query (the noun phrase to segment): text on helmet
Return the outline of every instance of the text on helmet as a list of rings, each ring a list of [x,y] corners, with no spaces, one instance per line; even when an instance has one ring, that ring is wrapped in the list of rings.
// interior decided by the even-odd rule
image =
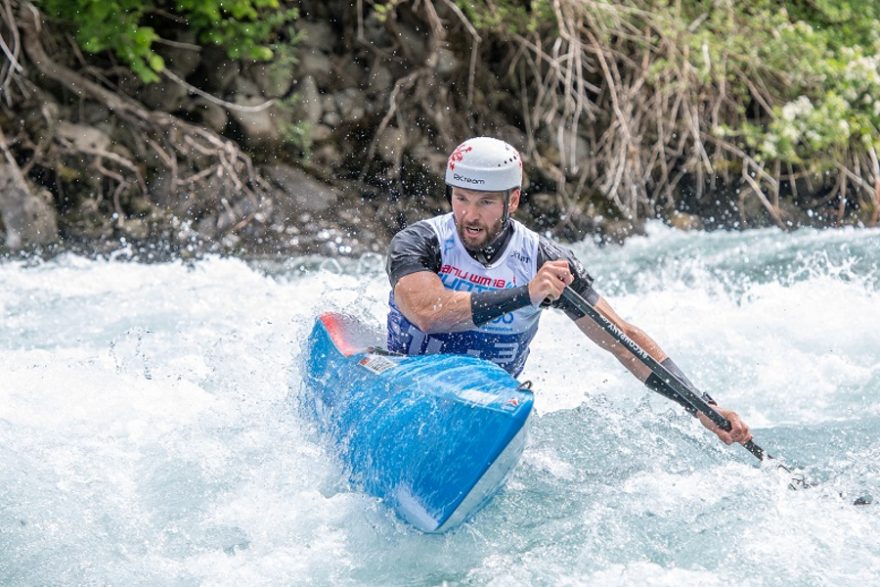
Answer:
[[[475,184],[481,185],[486,183],[486,181],[482,179],[477,179],[464,176],[454,172],[453,177],[456,181],[462,181],[466,183]]]

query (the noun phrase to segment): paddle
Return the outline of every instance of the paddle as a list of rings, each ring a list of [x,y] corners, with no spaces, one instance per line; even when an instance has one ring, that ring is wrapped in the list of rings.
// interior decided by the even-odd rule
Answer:
[[[667,395],[679,398],[706,416],[726,432],[732,428],[730,422],[702,398],[682,383],[659,362],[646,352],[579,294],[567,286],[562,293],[562,297],[591,319],[614,339],[625,347],[641,362],[659,377]],[[742,445],[761,461],[774,458],[751,440]],[[794,489],[813,486],[801,476],[794,476],[789,486]],[[872,496],[866,495],[855,500],[853,505],[866,505],[872,503]],[[793,474],[790,468],[781,463],[777,463],[779,468]]]

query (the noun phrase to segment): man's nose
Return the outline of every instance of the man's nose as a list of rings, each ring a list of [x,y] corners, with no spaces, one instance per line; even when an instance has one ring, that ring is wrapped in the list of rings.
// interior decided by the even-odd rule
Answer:
[[[462,220],[468,218],[472,216],[475,210],[475,206],[470,203],[463,203],[460,208]]]

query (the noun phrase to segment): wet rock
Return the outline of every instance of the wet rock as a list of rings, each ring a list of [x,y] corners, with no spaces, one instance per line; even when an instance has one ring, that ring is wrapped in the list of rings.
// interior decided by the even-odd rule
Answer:
[[[110,109],[105,106],[105,105],[94,102],[87,102],[82,106],[81,113],[81,122],[86,125],[93,125],[106,122],[111,119],[112,114]]]
[[[394,83],[394,79],[392,74],[388,68],[381,64],[378,63],[371,69],[368,80],[368,88],[371,92],[378,93],[385,93],[390,92]]]
[[[758,196],[750,185],[743,181],[737,191],[738,201],[738,210],[742,228],[752,228],[772,225],[772,218]]]
[[[147,179],[147,188],[150,200],[152,202],[158,206],[163,207],[167,206],[175,199],[172,190],[172,179],[170,173],[158,173],[151,176]]]
[[[321,142],[329,140],[333,134],[333,130],[325,124],[318,124],[311,128],[310,136],[309,137],[311,141],[316,142]]]
[[[396,30],[396,40],[400,47],[403,53],[411,63],[420,64],[424,63],[428,55],[428,47],[427,45],[428,35],[427,31],[417,29],[404,23],[398,23]]]
[[[132,218],[125,221],[122,226],[122,232],[128,237],[134,240],[142,240],[147,238],[150,233],[149,225],[146,221],[140,218]]]
[[[392,46],[392,40],[383,22],[381,22],[375,12],[371,12],[364,22],[364,34],[366,42],[378,48],[386,48]]]
[[[189,30],[179,30],[174,40],[181,45],[156,44],[158,54],[163,58],[166,67],[184,80],[195,71],[199,65],[202,57],[201,49],[198,45],[195,33]]]
[[[249,142],[270,142],[279,141],[282,137],[281,127],[285,117],[274,104],[254,110],[233,110],[229,113],[241,126]],[[237,93],[235,99],[235,104],[251,108],[263,106],[267,101],[261,94],[255,83],[245,79],[238,79],[236,83]]]
[[[350,122],[357,122],[364,118],[365,113],[364,106],[366,102],[366,98],[363,92],[353,88],[349,88],[335,94],[334,95],[335,100],[338,111],[343,120]]]
[[[329,127],[335,127],[339,125],[342,120],[341,116],[335,111],[325,112],[325,113],[322,119],[322,122]]]
[[[172,112],[181,108],[188,93],[188,89],[182,85],[171,80],[164,80],[146,85],[139,94],[140,101],[148,108],[164,112]]]
[[[103,214],[96,200],[89,198],[84,198],[72,213],[65,214],[62,218],[65,232],[70,235],[75,235],[79,238],[93,241],[97,243],[103,240],[112,238],[114,231],[114,223],[112,219]]]
[[[317,50],[307,50],[300,53],[298,57],[299,61],[297,68],[299,75],[304,76],[311,76],[315,81],[318,87],[326,89],[331,86],[334,77],[332,60],[325,54]]]
[[[317,149],[314,154],[315,163],[320,166],[327,169],[332,173],[332,170],[337,168],[343,163],[343,158],[336,146],[331,142],[326,142]]]
[[[321,105],[324,113],[332,112],[336,112],[337,108],[336,101],[334,96],[329,94],[321,96]]]
[[[232,115],[241,126],[246,135],[248,144],[272,142],[280,142],[283,138],[282,130],[286,121],[286,117],[275,105],[253,111],[241,111],[233,110]],[[264,104],[265,100],[258,98],[249,99],[237,99],[235,104],[251,107],[258,107]]]
[[[5,245],[11,249],[16,250],[29,245],[42,245],[57,241],[58,234],[56,212],[52,204],[52,195],[46,190],[41,190],[34,194],[29,191],[29,187],[22,183],[20,172],[8,165],[0,165],[0,216],[5,233]]]
[[[94,127],[72,123],[63,120],[59,120],[55,128],[57,137],[70,143],[76,151],[109,151],[112,142],[110,136],[104,132]]]
[[[334,50],[335,40],[337,36],[328,22],[319,21],[313,22],[303,20],[299,20],[296,25],[297,31],[300,35],[299,46],[318,50],[326,53],[330,53]]]
[[[201,124],[217,133],[222,133],[228,121],[228,114],[226,108],[201,97],[194,100],[190,109],[190,114]]]
[[[239,61],[229,59],[224,49],[212,46],[207,46],[203,52],[202,64],[204,76],[205,87],[201,89],[220,95],[226,91],[241,74],[241,65]]]
[[[251,66],[249,72],[250,77],[256,84],[264,97],[271,98],[278,98],[287,95],[295,79],[295,75],[294,64],[286,61],[277,61],[269,63],[258,63]]]
[[[691,231],[703,229],[703,221],[697,216],[678,211],[674,211],[669,217],[669,224],[676,229],[684,231]]]
[[[623,244],[625,240],[631,236],[644,234],[644,227],[640,224],[627,220],[606,220],[599,226],[602,241],[608,243],[619,244]]]
[[[445,173],[445,168],[448,161],[448,155],[434,143],[422,137],[418,142],[413,145],[410,150],[410,155],[417,161],[423,165],[426,169],[440,177]]]
[[[518,150],[522,153],[528,146],[528,138],[525,132],[514,126],[509,124],[504,124],[495,129],[493,136],[508,143]]]
[[[451,74],[458,70],[459,66],[459,62],[455,54],[447,48],[441,48],[438,53],[435,69],[438,74],[446,76]]]
[[[276,200],[276,215],[281,215],[284,219],[297,218],[302,212],[315,213],[325,212],[335,206],[339,198],[339,193],[332,187],[316,180],[302,170],[286,165],[280,164],[264,167],[263,172],[266,177],[280,192]]]
[[[296,99],[293,111],[294,120],[300,121],[312,125],[316,125],[321,121],[323,113],[322,101],[322,97],[318,90],[318,86],[313,77],[307,75],[299,85],[296,91]]]
[[[334,82],[336,86],[347,87],[355,87],[362,88],[366,82],[366,73],[363,67],[349,55],[345,55],[337,60],[337,66],[335,67],[336,77]]]
[[[407,133],[401,129],[389,126],[384,130],[377,143],[377,153],[386,163],[394,163],[399,162],[406,147],[407,141]]]

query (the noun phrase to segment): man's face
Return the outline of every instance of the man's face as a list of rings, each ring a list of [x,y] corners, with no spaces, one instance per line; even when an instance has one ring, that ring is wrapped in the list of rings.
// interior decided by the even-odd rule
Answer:
[[[455,187],[452,191],[451,200],[455,223],[459,235],[466,248],[473,250],[480,250],[495,238],[501,230],[504,211],[504,192],[484,192]],[[511,194],[508,212],[512,215],[516,211],[519,200],[520,190],[516,189]]]

